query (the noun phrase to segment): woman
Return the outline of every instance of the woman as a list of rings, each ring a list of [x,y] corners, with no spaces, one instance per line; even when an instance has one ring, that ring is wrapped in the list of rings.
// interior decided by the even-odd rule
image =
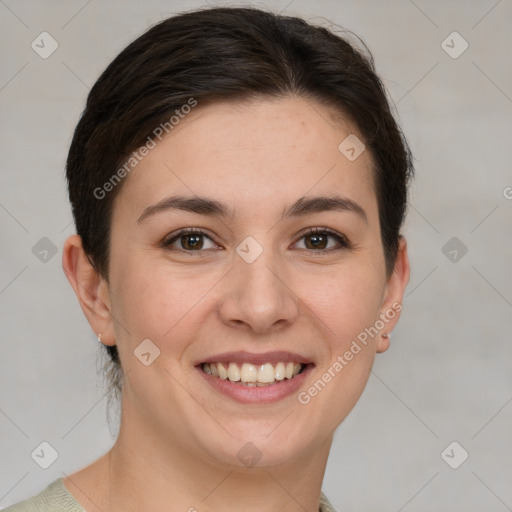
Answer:
[[[112,359],[112,389],[122,392],[120,434],[111,450],[91,465],[52,483],[38,495],[6,510],[101,511],[163,510],[334,511],[321,489],[334,432],[359,399],[369,376],[375,355],[389,348],[389,335],[398,320],[409,271],[406,242],[400,232],[406,209],[408,183],[413,173],[408,146],[390,111],[385,93],[371,61],[340,36],[301,20],[247,8],[214,8],[177,15],[157,24],[122,51],[103,73],[90,92],[84,112],[75,131],[67,162],[67,178],[77,233],[65,241],[62,265],[90,324]]]

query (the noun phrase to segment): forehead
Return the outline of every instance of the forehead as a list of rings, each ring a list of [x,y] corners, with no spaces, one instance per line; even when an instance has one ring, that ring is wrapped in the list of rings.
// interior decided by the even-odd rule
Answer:
[[[326,195],[337,192],[365,205],[371,211],[375,200],[373,183],[372,158],[368,151],[364,151],[354,160],[350,160],[338,147],[348,136],[362,138],[353,125],[323,105],[296,96],[277,99],[254,100],[242,103],[228,102],[216,103],[205,106],[200,104],[173,126],[172,131],[145,156],[128,175],[118,198],[116,209],[128,209],[139,215],[149,205],[160,201],[171,194],[210,196],[234,205],[234,209],[241,214],[258,215],[271,209],[282,212],[283,208],[299,197],[310,195]]]

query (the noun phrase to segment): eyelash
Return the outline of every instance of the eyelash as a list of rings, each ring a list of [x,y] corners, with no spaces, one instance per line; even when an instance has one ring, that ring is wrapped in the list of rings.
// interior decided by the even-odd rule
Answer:
[[[327,249],[321,249],[317,250],[313,249],[302,249],[310,253],[322,254],[338,250],[349,249],[353,249],[353,244],[344,236],[326,227],[320,227],[316,228],[311,228],[302,234],[298,240],[300,240],[305,237],[320,234],[328,235],[336,239],[340,247],[338,247]],[[173,234],[162,243],[162,247],[172,251],[179,251],[191,254],[204,252],[204,250],[197,250],[197,251],[182,249],[174,249],[169,246],[184,235],[202,235],[208,238],[215,243],[213,239],[205,232],[199,229],[193,228],[185,228]]]

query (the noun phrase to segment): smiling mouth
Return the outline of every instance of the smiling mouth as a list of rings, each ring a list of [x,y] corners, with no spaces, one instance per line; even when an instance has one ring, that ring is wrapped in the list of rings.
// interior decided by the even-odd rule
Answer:
[[[289,362],[266,363],[260,365],[248,363],[239,364],[232,362],[228,363],[214,362],[200,364],[200,366],[203,372],[216,378],[229,381],[240,386],[253,387],[271,386],[294,378],[305,370],[305,368],[312,365]]]

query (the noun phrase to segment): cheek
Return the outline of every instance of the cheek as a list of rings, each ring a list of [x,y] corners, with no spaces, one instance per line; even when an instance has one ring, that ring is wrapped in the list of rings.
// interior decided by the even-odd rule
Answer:
[[[332,341],[331,346],[340,350],[351,340],[356,338],[360,332],[373,325],[378,318],[384,286],[384,282],[380,271],[369,262],[367,265],[358,265],[324,274],[309,272],[303,272],[300,279],[300,297],[322,322],[326,333]]]
[[[122,327],[117,329],[125,344],[133,349],[144,339],[149,338],[161,349],[163,357],[168,354],[176,358],[192,334],[191,330],[201,323],[193,321],[202,311],[202,300],[207,294],[216,278],[212,275],[199,280],[189,273],[180,271],[165,264],[152,262],[150,258],[146,258],[142,256],[127,258],[118,268],[113,283],[116,299],[112,304],[113,315]]]
[[[313,402],[324,411],[326,423],[337,425],[348,413],[356,403],[366,384],[370,374],[375,355],[375,345],[378,337],[372,329],[379,317],[382,292],[384,282],[379,268],[368,263],[367,265],[353,266],[348,271],[340,271],[328,277],[304,273],[301,286],[301,294],[314,316],[321,321],[317,323],[324,334],[326,342],[326,349],[319,368],[316,381],[305,392],[300,403]]]

